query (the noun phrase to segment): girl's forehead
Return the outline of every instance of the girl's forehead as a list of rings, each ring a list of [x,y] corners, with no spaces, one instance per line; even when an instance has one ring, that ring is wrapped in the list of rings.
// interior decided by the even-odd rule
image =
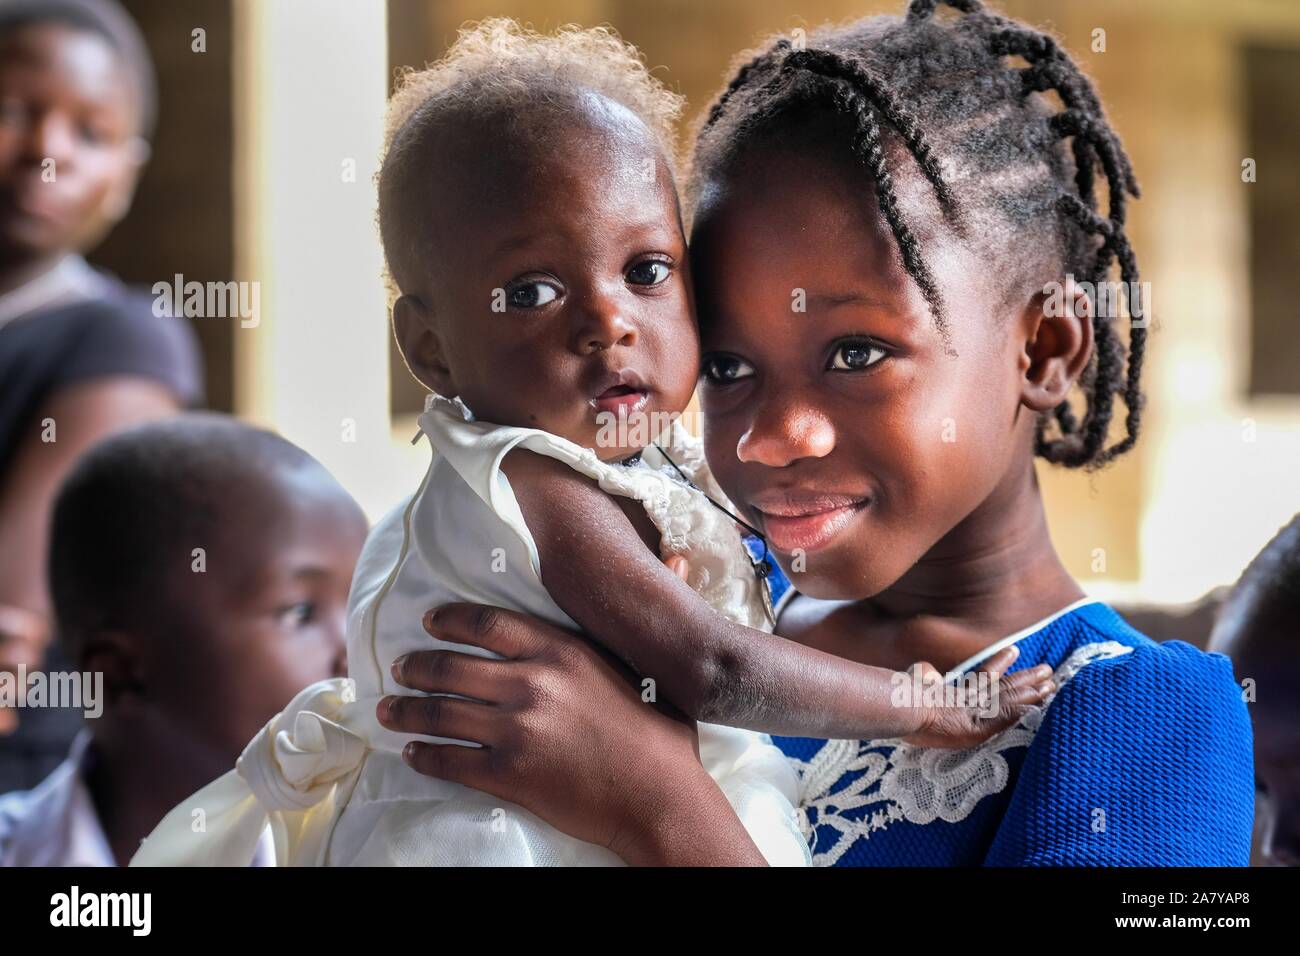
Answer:
[[[113,107],[125,110],[133,108],[134,98],[126,81],[126,68],[119,53],[107,39],[92,31],[56,23],[42,23],[20,27],[0,37],[0,75],[8,75],[11,80],[20,75],[28,81],[54,85],[63,91],[100,107]]]
[[[898,242],[877,198],[875,182],[857,157],[844,151],[828,152],[816,141],[783,143],[771,148],[754,147],[725,172],[700,185],[691,244],[705,270],[715,258],[762,257],[762,270],[787,274],[782,280],[804,286],[821,281],[827,294],[853,293],[864,280],[878,289],[907,295],[913,284],[902,264]],[[945,297],[959,297],[966,301],[1001,296],[993,272],[982,264],[977,246],[947,220],[920,172],[903,170],[891,179],[898,210],[923,252]]]

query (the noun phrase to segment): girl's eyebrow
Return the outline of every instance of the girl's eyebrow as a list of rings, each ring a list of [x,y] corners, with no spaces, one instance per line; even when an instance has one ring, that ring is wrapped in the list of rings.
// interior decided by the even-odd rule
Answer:
[[[810,293],[807,298],[811,303],[815,303],[827,308],[832,308],[844,305],[857,305],[884,310],[897,311],[896,307],[878,298],[861,291],[853,290],[845,291],[821,292]]]

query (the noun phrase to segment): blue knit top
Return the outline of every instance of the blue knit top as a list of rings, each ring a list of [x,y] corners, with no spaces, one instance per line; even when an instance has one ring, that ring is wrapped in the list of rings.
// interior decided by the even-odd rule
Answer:
[[[957,751],[917,748],[895,740],[837,741],[775,737],[775,742],[795,763],[801,774],[801,810],[816,864],[857,866],[946,865],[1196,865],[1248,865],[1254,812],[1254,785],[1251,725],[1229,659],[1177,641],[1157,643],[1135,631],[1110,607],[1093,601],[1076,606],[1015,641],[1021,652],[1011,671],[1046,663],[1053,665],[1058,689],[1047,705],[975,749]]]

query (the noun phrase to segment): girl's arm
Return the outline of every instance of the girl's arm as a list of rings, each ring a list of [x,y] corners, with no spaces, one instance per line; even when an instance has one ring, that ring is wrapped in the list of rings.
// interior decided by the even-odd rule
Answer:
[[[1002,655],[988,665],[992,682],[1000,682],[999,709],[991,718],[985,706],[933,707],[909,694],[899,705],[892,701],[896,672],[854,663],[729,621],[712,610],[689,586],[662,565],[649,540],[654,531],[635,527],[628,511],[588,479],[561,462],[524,450],[510,452],[503,464],[539,552],[543,584],[554,600],[577,624],[694,719],[782,735],[845,739],[909,737],[929,745],[960,747],[975,744],[1018,720],[1026,707],[1042,698],[1040,687],[1048,672],[1034,669],[1002,677],[1013,657]]]

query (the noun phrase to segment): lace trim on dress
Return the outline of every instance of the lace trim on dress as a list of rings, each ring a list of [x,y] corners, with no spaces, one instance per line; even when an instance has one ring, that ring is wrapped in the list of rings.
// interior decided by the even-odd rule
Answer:
[[[769,631],[764,583],[757,580],[736,524],[710,503],[703,493],[682,482],[675,469],[653,445],[646,448],[638,465],[626,466],[602,461],[595,451],[537,429],[489,426],[542,435],[551,446],[563,452],[554,456],[592,478],[606,492],[639,501],[661,535],[660,556],[681,555],[691,564],[688,583],[713,609],[741,625]],[[689,433],[677,420],[657,440],[687,477],[725,506],[730,506],[708,471],[700,440]],[[475,422],[472,412],[462,401],[431,393],[425,398],[425,413],[444,414],[451,422],[430,416],[422,427],[455,429],[463,422]]]
[[[807,761],[792,760],[800,774],[800,827],[811,842],[824,837],[823,828],[835,831],[829,843],[812,846],[814,866],[832,866],[858,840],[899,820],[924,825],[939,819],[953,824],[966,818],[980,801],[1005,789],[1011,772],[1003,752],[1031,744],[1049,705],[1062,686],[1089,663],[1130,653],[1132,648],[1111,640],[1080,647],[1054,671],[1055,690],[1042,706],[1032,709],[1015,725],[975,747],[960,751],[913,746],[896,739],[867,741],[829,740]],[[845,775],[861,774],[834,791]]]

